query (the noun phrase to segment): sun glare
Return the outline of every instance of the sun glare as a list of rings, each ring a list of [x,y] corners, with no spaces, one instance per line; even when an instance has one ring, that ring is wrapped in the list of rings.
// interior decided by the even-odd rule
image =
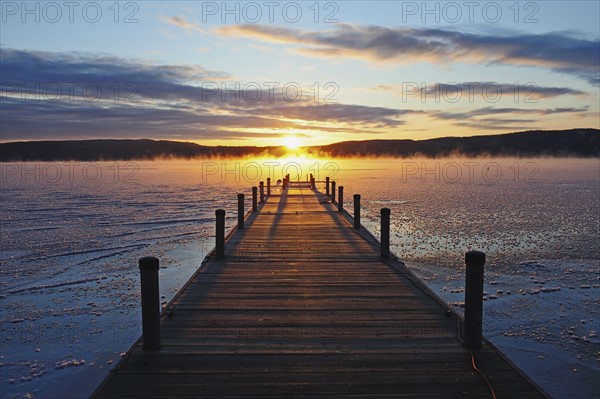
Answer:
[[[301,142],[299,138],[295,136],[287,136],[283,138],[283,142],[286,147],[293,150],[298,148],[301,144]]]

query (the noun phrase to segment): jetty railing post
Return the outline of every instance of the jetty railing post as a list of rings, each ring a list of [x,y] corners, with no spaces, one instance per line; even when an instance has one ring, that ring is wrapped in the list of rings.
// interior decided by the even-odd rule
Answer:
[[[266,195],[269,196],[271,195],[271,178],[269,178],[271,177],[267,178],[267,191]]]
[[[257,205],[258,207],[257,200],[257,193],[258,189],[255,185],[253,188],[252,186],[252,211],[255,212],[257,211]]]
[[[225,210],[221,209],[217,209],[215,212],[216,216],[216,239],[215,237],[216,257],[219,259],[224,257],[225,237]]]
[[[389,258],[390,234],[390,216],[391,210],[388,208],[381,208],[380,212],[381,214],[381,235],[380,244],[381,242],[380,252],[381,258],[385,259]]]
[[[354,194],[354,229],[360,229],[361,224],[360,219],[360,205],[361,195],[359,194]]]
[[[260,194],[260,203],[264,203],[265,193],[264,186],[264,182],[262,181],[259,182]]]
[[[237,195],[238,201],[238,229],[244,229],[244,216],[245,211],[244,202],[245,196],[242,192]]]
[[[160,307],[159,284],[158,272],[159,268],[159,259],[155,257],[144,257],[139,260],[139,265],[141,285],[142,319],[142,350],[157,350],[161,348],[160,329]]]
[[[329,196],[330,194],[330,177],[326,177],[325,184],[326,182],[326,195]]]
[[[485,253],[478,251],[470,251],[465,253],[466,274],[465,293],[464,330],[464,343],[467,348],[472,349],[480,349],[482,345],[482,328],[483,306],[483,294]]]
[[[338,212],[342,212],[343,210],[343,194],[344,188],[343,186],[339,186],[338,189]]]
[[[336,202],[336,183],[335,181],[331,181],[331,202],[334,203]]]

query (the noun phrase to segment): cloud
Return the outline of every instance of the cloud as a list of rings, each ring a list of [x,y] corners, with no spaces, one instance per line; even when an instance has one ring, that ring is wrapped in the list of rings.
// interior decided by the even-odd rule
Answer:
[[[394,109],[382,107],[370,107],[358,105],[340,104],[312,104],[310,105],[290,105],[282,107],[280,106],[273,107],[265,111],[275,115],[279,114],[291,119],[299,119],[311,121],[320,121],[338,123],[358,124],[366,126],[381,127],[395,127],[405,124],[405,121],[401,119],[403,116],[414,113],[420,113],[420,111]]]
[[[249,44],[249,47],[251,47],[261,52],[266,53],[274,51],[274,48],[257,44],[251,43],[253,44]]]
[[[487,94],[493,97],[498,93],[512,95],[516,98],[523,99],[533,102],[541,98],[551,98],[566,95],[588,95],[585,92],[571,88],[539,86],[533,82],[517,85],[513,83],[503,83],[487,81],[488,82],[471,82],[449,83],[438,83],[430,85],[419,86],[418,92],[426,96],[435,94],[447,96],[452,98],[459,95],[466,97],[475,95],[480,97]]]
[[[2,72],[2,107],[0,111],[3,140],[18,140],[48,137],[70,138],[109,137],[186,137],[194,139],[214,138],[217,131],[223,139],[242,137],[251,138],[260,130],[265,134],[278,135],[277,131],[282,129],[319,130],[342,133],[355,133],[380,127],[394,127],[404,123],[401,119],[405,111],[360,105],[315,103],[310,95],[300,96],[297,101],[285,100],[281,90],[271,93],[268,88],[255,85],[246,90],[238,89],[231,82],[221,85],[220,80],[229,75],[216,71],[210,71],[200,66],[155,65],[117,57],[74,53],[57,53],[0,49]]]
[[[462,62],[510,65],[547,68],[555,72],[572,75],[585,80],[596,86],[600,84],[600,41],[573,37],[563,33],[530,34],[524,33],[517,33],[510,35],[496,35],[461,32],[447,29],[414,28],[371,26],[360,26],[348,24],[338,24],[332,29],[321,31],[308,31],[274,26],[244,24],[220,27],[216,29],[217,33],[227,36],[246,37],[274,43],[294,44],[299,46],[296,50],[307,55],[330,58],[349,57],[384,62],[389,61],[411,63],[423,62],[440,63]]]
[[[506,96],[515,98],[526,102],[533,103],[540,99],[557,97],[566,95],[583,96],[589,96],[589,94],[580,90],[564,87],[540,86],[533,82],[517,84],[488,81],[481,82],[450,82],[446,83],[440,82],[431,83],[427,82],[405,82],[401,85],[380,84],[369,88],[372,91],[394,92],[407,98],[422,99],[435,98],[435,97],[447,99],[451,101],[457,101],[461,99],[471,101],[475,98],[483,99]]]
[[[370,90],[377,91],[391,91],[393,90],[393,86],[392,85],[380,84],[370,88]]]
[[[170,17],[161,17],[162,20],[170,24],[180,28],[184,30],[188,33],[192,33],[194,32],[201,33],[205,33],[207,32],[196,23],[187,21],[179,16],[172,16]]]
[[[587,112],[589,108],[586,106],[584,107],[551,108],[541,109],[513,108],[505,108],[487,107],[479,108],[462,112],[432,111],[430,114],[438,119],[451,120],[463,120],[492,115],[497,116],[502,114],[521,115],[549,115],[561,113],[574,113],[574,114]],[[519,120],[519,122],[523,122],[523,120]]]
[[[453,125],[463,127],[480,130],[492,130],[511,131],[533,129],[539,129],[542,125],[539,117],[557,114],[568,113],[576,115],[588,112],[589,107],[580,107],[550,108],[540,109],[484,107],[466,111],[431,111],[427,114],[432,118],[452,123]]]
[[[21,140],[51,138],[103,138],[108,137],[186,139],[192,140],[215,139],[231,140],[277,137],[284,131],[296,130],[309,134],[316,131],[344,134],[367,135],[391,132],[398,129],[414,131],[421,126],[410,125],[411,118],[440,120],[460,126],[470,124],[473,128],[487,130],[501,126],[523,126],[533,124],[551,114],[582,115],[589,111],[587,107],[571,107],[538,109],[485,107],[463,111],[403,109],[352,104],[315,102],[309,89],[294,101],[285,98],[281,89],[272,92],[258,83],[245,89],[243,84],[235,85],[227,73],[208,70],[198,65],[159,65],[107,55],[29,51],[0,48],[0,65],[2,69],[2,83],[0,89],[0,128],[3,140]],[[576,92],[560,88],[548,88],[543,92],[548,96]],[[85,86],[93,87],[86,94]]]

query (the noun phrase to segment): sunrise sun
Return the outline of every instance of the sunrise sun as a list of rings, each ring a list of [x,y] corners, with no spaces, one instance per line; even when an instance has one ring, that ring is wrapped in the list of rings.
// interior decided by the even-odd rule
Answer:
[[[283,137],[283,143],[288,149],[292,149],[292,150],[296,149],[301,145],[301,141],[298,137],[294,136],[285,136],[287,137]]]

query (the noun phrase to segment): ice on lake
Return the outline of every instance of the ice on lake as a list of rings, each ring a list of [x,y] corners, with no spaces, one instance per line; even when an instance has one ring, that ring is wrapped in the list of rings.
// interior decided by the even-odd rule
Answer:
[[[166,304],[200,264],[213,245],[215,208],[227,209],[227,226],[233,226],[237,192],[247,193],[270,173],[274,182],[288,165],[287,173],[305,175],[312,172],[319,180],[329,175],[346,189],[346,209],[351,209],[352,193],[362,194],[364,224],[378,236],[379,209],[386,206],[392,210],[392,250],[459,312],[464,295],[463,255],[466,250],[477,249],[487,253],[484,327],[486,336],[554,396],[569,392],[571,397],[597,397],[599,365],[600,254],[598,228],[600,165],[598,159],[409,159],[330,160],[301,158],[278,160],[277,172],[266,160],[170,161],[115,163],[2,164],[0,302],[1,342],[0,393],[2,397],[87,397],[141,334],[137,259],[150,254],[161,258],[161,301]]]

